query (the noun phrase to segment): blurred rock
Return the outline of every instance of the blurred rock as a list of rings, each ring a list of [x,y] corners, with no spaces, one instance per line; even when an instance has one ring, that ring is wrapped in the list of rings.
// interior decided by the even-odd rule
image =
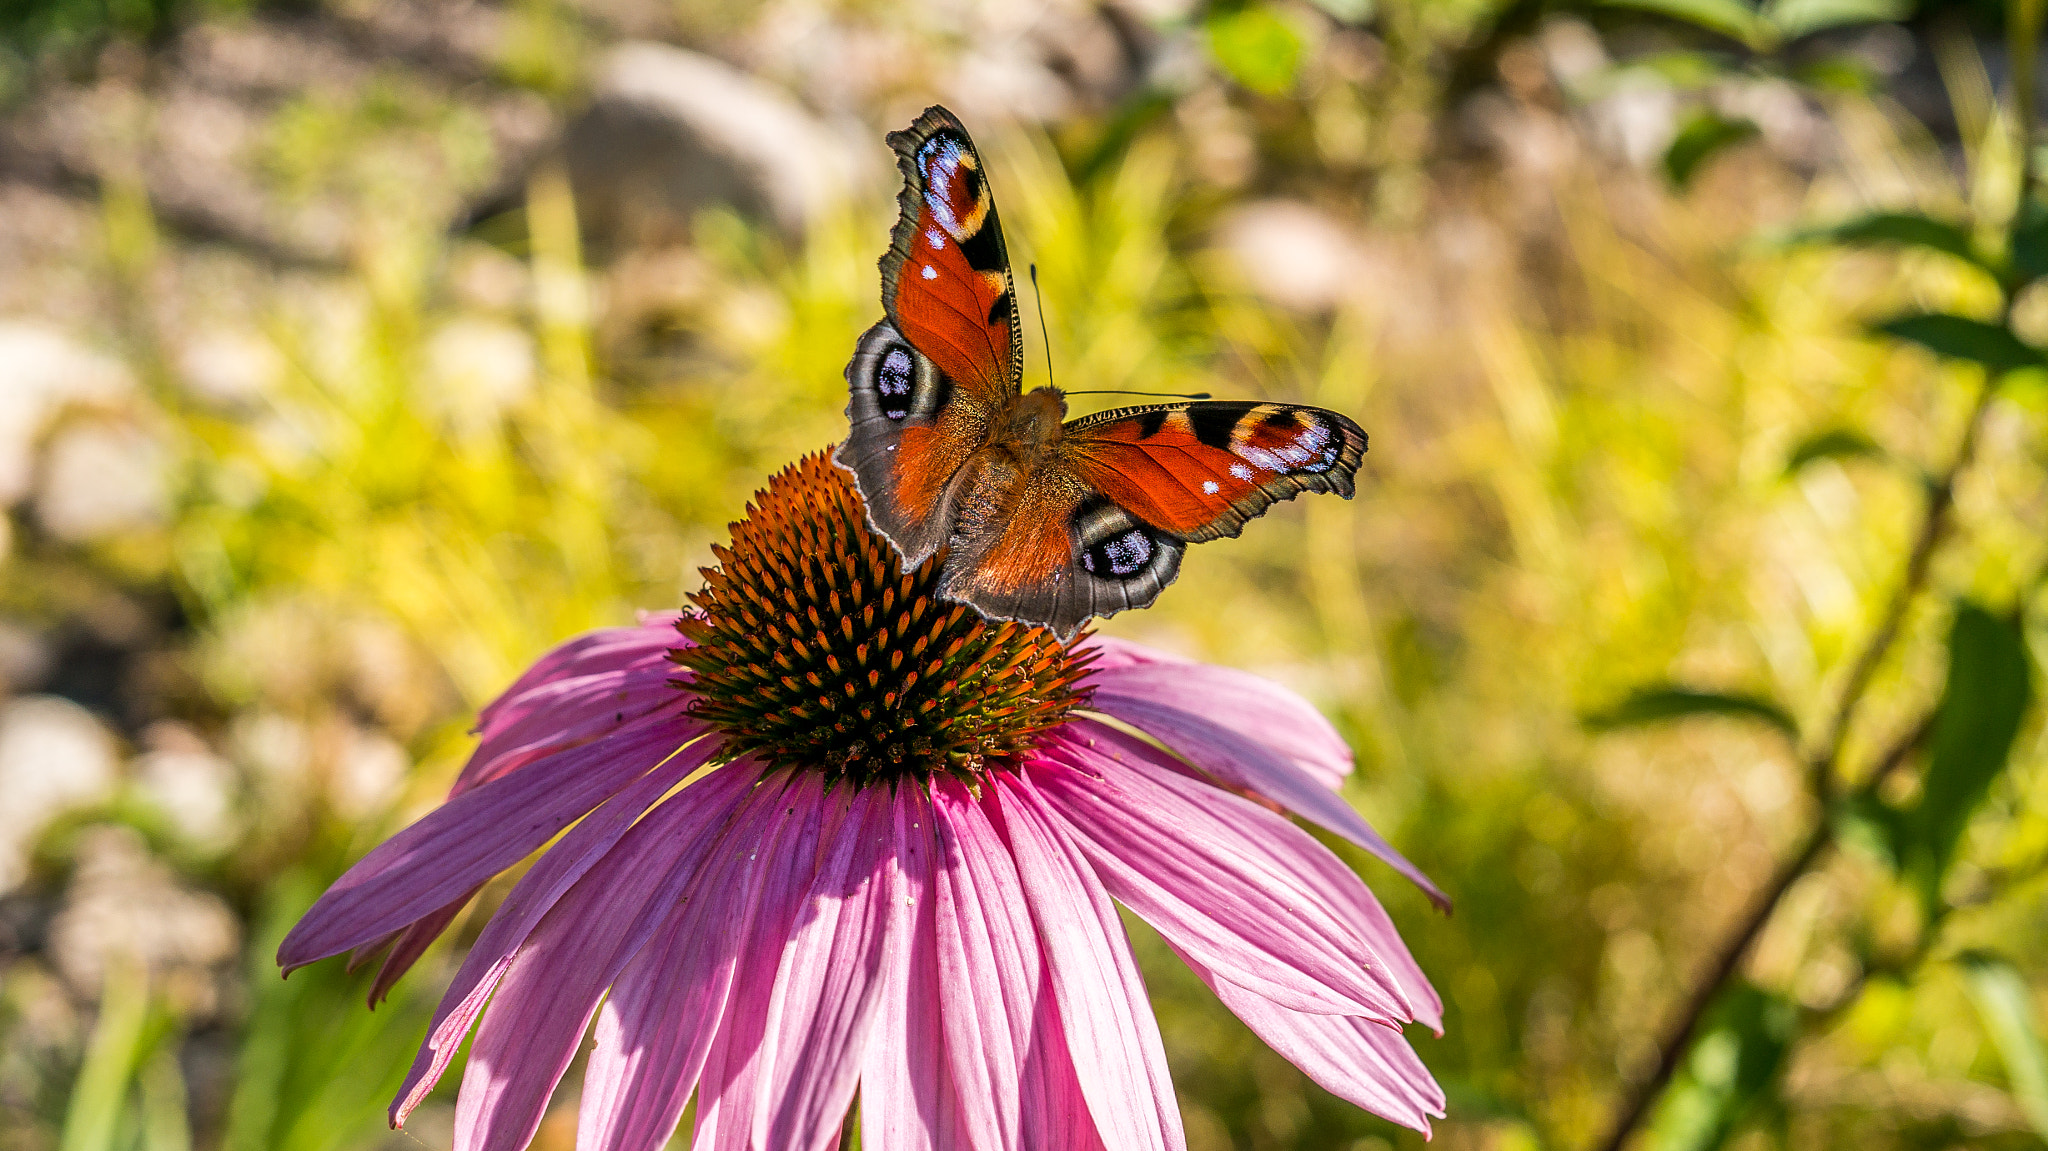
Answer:
[[[347,656],[340,670],[352,696],[370,711],[379,725],[402,740],[461,704],[453,695],[438,662],[424,654],[404,628],[387,619],[363,619],[348,624],[342,645]]]
[[[522,329],[506,323],[478,318],[461,318],[444,325],[430,337],[427,347],[429,370],[441,386],[430,393],[438,402],[447,404],[460,427],[494,420],[503,410],[525,398],[531,392],[538,371],[533,337]]]
[[[598,66],[590,106],[565,132],[564,152],[582,215],[589,232],[621,246],[686,236],[691,216],[705,207],[722,204],[771,221],[793,234],[850,193],[867,168],[861,152],[781,90],[711,57],[666,45],[638,42],[615,47]]]
[[[143,739],[150,749],[130,764],[138,792],[162,812],[181,839],[194,847],[211,852],[228,846],[235,832],[234,806],[237,783],[235,769],[212,751],[197,733],[179,723],[159,721],[144,732]]]
[[[97,996],[111,964],[137,961],[149,969],[154,990],[187,1018],[209,1016],[220,1003],[218,981],[231,967],[240,950],[239,926],[233,912],[217,896],[184,888],[169,869],[150,856],[140,836],[130,828],[111,826],[90,829],[80,836],[74,873],[62,908],[51,923],[48,950],[58,972],[81,998]]]
[[[1310,205],[1292,201],[1270,200],[1248,204],[1225,217],[1218,230],[1218,246],[1227,252],[1255,291],[1278,304],[1303,311],[1327,310],[1358,292],[1365,268],[1360,239],[1334,217]]]
[[[28,627],[12,620],[0,619],[0,696],[42,684],[51,671],[54,654],[52,646],[47,637]]]
[[[275,345],[254,331],[226,328],[213,328],[196,333],[184,340],[175,360],[187,389],[201,400],[223,406],[245,406],[260,398],[269,390],[284,367]]]
[[[257,819],[296,818],[313,794],[309,773],[313,741],[304,724],[271,711],[238,716],[229,732],[230,757],[247,770]]]
[[[132,425],[94,422],[67,428],[54,439],[47,452],[35,498],[36,517],[45,529],[58,539],[77,542],[162,523],[169,511],[165,477],[166,459],[161,445]]]
[[[112,403],[130,394],[134,381],[126,366],[114,358],[82,346],[60,332],[29,320],[0,319],[0,507],[14,503],[29,492],[34,471],[33,446],[52,417],[67,404],[77,402]]]
[[[7,814],[0,822],[0,890],[10,889],[25,879],[29,854],[40,831],[51,819],[67,811],[89,806],[111,797],[117,784],[118,764],[113,738],[89,712],[68,700],[47,696],[30,696],[13,701],[0,710],[0,810]]]
[[[349,820],[356,821],[381,812],[395,797],[411,765],[411,758],[402,747],[381,732],[356,727],[348,732],[339,750],[328,778],[328,798],[336,813]]]

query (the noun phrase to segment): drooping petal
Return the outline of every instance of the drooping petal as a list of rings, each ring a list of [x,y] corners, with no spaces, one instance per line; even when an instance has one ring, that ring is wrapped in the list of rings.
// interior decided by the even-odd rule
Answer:
[[[723,1015],[761,888],[780,847],[777,834],[790,820],[784,784],[777,780],[759,788],[733,818],[723,839],[716,844],[658,933],[620,974],[601,1009],[584,1081],[577,1146],[584,1151],[653,1151],[667,1144],[698,1081]]]
[[[1420,887],[1441,909],[1448,910],[1451,902],[1431,880],[1373,829],[1336,790],[1352,769],[1351,752],[1326,719],[1298,697],[1278,685],[1240,671],[1176,659],[1135,645],[1098,636],[1093,639],[1100,654],[1091,678],[1091,708],[1149,734],[1217,780],[1269,800],[1369,851]],[[1088,723],[1090,737],[1108,729]]]
[[[372,1009],[385,999],[394,985],[418,960],[484,885],[479,884],[427,916],[414,922],[397,934],[383,960],[367,996],[368,1004]]]
[[[683,715],[682,702],[627,726],[606,739],[562,752],[457,796],[374,849],[330,887],[285,938],[277,959],[287,970],[354,948],[437,912],[459,896],[522,859],[656,765],[703,730]]]
[[[725,850],[757,852],[764,870],[741,935],[740,955],[725,1006],[699,1078],[696,1123],[691,1146],[702,1151],[748,1151],[765,1056],[764,1040],[774,1029],[776,961],[815,878],[821,845],[843,817],[843,790],[828,803],[819,774],[805,771],[794,777],[779,805],[780,816],[756,847],[735,843]]]
[[[864,1151],[947,1151],[968,1146],[947,1058],[940,1012],[941,979],[935,930],[935,823],[922,787],[899,788],[893,798],[892,861],[902,895],[891,907],[890,946],[886,954],[882,1006],[863,1057],[860,1084],[861,1139]]]
[[[903,898],[894,868],[883,865],[893,835],[894,803],[883,788],[868,788],[857,797],[839,832],[827,845],[827,854],[782,955],[769,1014],[775,1025],[767,1037],[754,1123],[756,1146],[818,1151],[835,1142],[856,1087],[861,1057],[879,1000],[883,966],[894,905]]]
[[[451,797],[547,755],[593,740],[673,701],[677,691],[673,681],[688,674],[666,658],[669,650],[688,643],[673,627],[671,616],[669,625],[608,629],[558,647],[574,649],[567,658],[554,663],[552,652],[481,713],[477,730],[479,742],[451,789]]]
[[[1386,1025],[1354,1017],[1310,1014],[1288,1010],[1232,984],[1182,952],[1181,958],[1255,1034],[1329,1092],[1379,1116],[1429,1134],[1429,1119],[1444,1117],[1445,1095],[1399,1031]]]
[[[1024,772],[1075,833],[1087,857],[1113,896],[1175,943],[1259,994],[1294,1009],[1405,1021],[1409,1015],[1387,970],[1357,926],[1339,915],[1299,859],[1326,849],[1283,818],[1236,796],[1140,760],[1112,761],[1064,738],[1054,738]]]
[[[532,691],[556,680],[637,666],[646,659],[689,642],[674,628],[680,612],[666,612],[646,614],[637,626],[598,629],[573,637],[550,649],[479,713],[476,734],[488,738],[531,711]]]
[[[1320,890],[1346,921],[1363,933],[1373,954],[1384,961],[1396,995],[1413,1019],[1441,1031],[1443,1004],[1375,896],[1344,862],[1325,850],[1314,850],[1292,856],[1290,863],[1308,868],[1309,874],[1321,880]],[[1119,764],[1149,765],[1164,777],[1185,775],[1179,763],[1156,747],[1098,724],[1075,724],[1068,733],[1099,757],[1105,757]]]
[[[1013,858],[995,828],[963,783],[943,777],[931,785],[940,854],[935,866],[935,931],[940,974],[940,1011],[947,1055],[966,1137],[954,1145],[999,1151],[1035,1151],[1039,1148],[1093,1149],[1102,1145],[1081,1090],[1046,970],[1046,960],[1029,915]]]
[[[1157,1025],[1119,916],[1103,886],[1058,818],[1022,777],[1001,772],[993,776],[988,803],[998,807],[1023,888],[1046,953],[1051,984],[1068,1034],[1082,1039],[1071,1047],[1079,1088],[1105,1144],[1117,1148],[1183,1149],[1185,1139]]]
[[[522,877],[472,946],[438,1006],[426,1038],[391,1109],[393,1126],[400,1125],[440,1079],[519,949],[545,914],[607,854],[650,806],[720,751],[720,741],[707,737],[682,750],[576,825]],[[679,816],[688,808],[699,809],[698,818],[713,824],[724,819],[755,784],[757,772],[743,761],[718,769],[663,804]]]
[[[557,1082],[574,1054],[599,998],[674,907],[695,871],[722,836],[728,819],[707,805],[666,803],[654,807],[543,917],[508,966],[473,1041],[456,1109],[455,1151],[515,1151],[531,1140]]]
[[[1187,660],[1122,640],[1097,635],[1091,645],[1101,651],[1089,677],[1101,710],[1122,718],[1122,707],[1167,707],[1203,718],[1259,744],[1296,763],[1305,773],[1329,790],[1339,789],[1354,769],[1353,751],[1329,721],[1303,698],[1277,683],[1242,670]]]

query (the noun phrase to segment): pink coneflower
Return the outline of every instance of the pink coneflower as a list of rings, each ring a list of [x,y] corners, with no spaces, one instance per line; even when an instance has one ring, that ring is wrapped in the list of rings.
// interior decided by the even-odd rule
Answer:
[[[1399,1031],[1410,1020],[1440,1028],[1441,1004],[1372,894],[1334,855],[1278,813],[1283,807],[1363,847],[1443,898],[1336,795],[1351,755],[1328,723],[1296,696],[1258,678],[1087,635],[1063,646],[1047,630],[989,621],[935,596],[937,559],[905,575],[842,472],[813,455],[776,476],[750,507],[690,611],[577,638],[550,652],[481,715],[480,744],[443,806],[368,854],[321,898],[279,949],[287,970],[346,951],[385,958],[371,995],[381,996],[486,882],[553,841],[513,888],[466,955],[390,1113],[395,1127],[422,1101],[475,1027],[456,1112],[458,1150],[523,1148],[596,1015],[581,1102],[579,1148],[659,1149],[696,1096],[695,1148],[813,1151],[835,1145],[853,1105],[866,1151],[1184,1147],[1160,1037],[1115,904],[1142,916],[1255,1032],[1334,1094],[1424,1132],[1444,1098]]]

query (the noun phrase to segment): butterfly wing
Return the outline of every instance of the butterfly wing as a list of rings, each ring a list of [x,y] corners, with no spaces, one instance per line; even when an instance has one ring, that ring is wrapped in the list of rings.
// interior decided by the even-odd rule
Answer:
[[[1239,535],[1245,522],[1264,513],[1272,504],[1304,492],[1334,492],[1347,499],[1353,495],[1355,474],[1367,449],[1367,435],[1355,422],[1336,412],[1308,406],[1228,401],[1217,401],[1120,409],[1084,418],[1066,425],[1063,444],[1082,480],[1140,520],[1191,543]]]
[[[1148,605],[1177,576],[1185,541],[1142,521],[1088,485],[1069,458],[1057,455],[1027,472],[1004,475],[1011,465],[1000,456],[979,457],[970,466],[976,498],[962,501],[941,595],[971,604],[985,616],[1050,626],[1064,641],[1088,618]]]
[[[964,463],[987,441],[993,421],[1019,394],[1022,354],[1007,252],[981,160],[962,124],[945,108],[933,106],[906,130],[888,136],[904,179],[890,250],[881,258],[885,320],[864,334],[847,369],[851,431],[834,460],[854,472],[874,526],[903,551],[906,570],[928,558],[945,542]]]
[[[944,594],[969,602],[988,615],[1048,624],[1067,637],[1088,617],[1149,605],[1177,575],[1186,544],[1239,534],[1245,522],[1300,492],[1331,491],[1350,498],[1367,443],[1365,432],[1343,415],[1313,407],[1235,402],[1210,402],[1121,409],[1069,423],[1054,454],[1026,475],[992,476],[986,464],[972,468],[976,490],[1002,493],[983,515],[970,500],[961,506]]]

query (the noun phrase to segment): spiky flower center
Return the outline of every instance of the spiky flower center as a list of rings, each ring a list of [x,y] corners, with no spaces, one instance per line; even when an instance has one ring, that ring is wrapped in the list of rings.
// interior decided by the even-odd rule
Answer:
[[[860,784],[948,772],[971,775],[988,762],[1021,755],[1076,704],[1088,660],[1043,628],[987,620],[970,607],[938,597],[940,554],[907,574],[893,545],[869,527],[860,495],[848,476],[821,454],[811,454],[775,475],[731,528],[732,546],[713,548],[720,566],[703,569],[705,588],[689,597],[698,610],[677,625],[695,643],[673,657],[693,672],[694,712],[723,731],[730,747],[779,765],[809,768]]]

